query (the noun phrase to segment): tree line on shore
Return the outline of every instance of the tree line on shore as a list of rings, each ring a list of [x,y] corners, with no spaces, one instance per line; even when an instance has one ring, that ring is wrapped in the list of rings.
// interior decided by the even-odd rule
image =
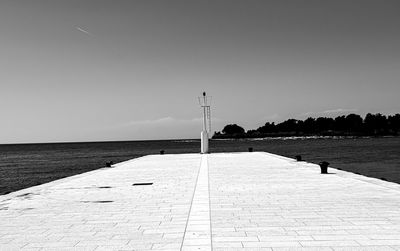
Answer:
[[[386,116],[379,113],[375,114],[368,113],[364,118],[356,114],[343,115],[335,118],[323,117],[314,118],[310,117],[304,120],[289,119],[278,124],[267,122],[262,126],[256,129],[252,129],[247,131],[242,127],[236,124],[230,124],[225,126],[221,132],[215,132],[213,136],[214,139],[228,138],[248,138],[271,137],[294,136],[376,136],[399,135],[400,131],[400,114]]]

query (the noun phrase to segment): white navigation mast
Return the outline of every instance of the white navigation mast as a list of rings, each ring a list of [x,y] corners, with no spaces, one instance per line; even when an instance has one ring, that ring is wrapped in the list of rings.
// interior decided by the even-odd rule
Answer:
[[[211,135],[211,113],[210,106],[212,97],[206,96],[206,92],[203,92],[203,96],[198,98],[200,106],[203,108],[203,129],[201,133],[201,153],[207,153],[209,152],[208,148],[209,144],[208,145],[209,135]]]

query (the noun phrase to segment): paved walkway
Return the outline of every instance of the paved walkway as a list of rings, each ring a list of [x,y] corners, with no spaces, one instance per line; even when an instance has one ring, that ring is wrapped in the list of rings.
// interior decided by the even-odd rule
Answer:
[[[233,153],[229,154],[212,154],[152,155],[118,164],[113,168],[102,169],[0,196],[0,250],[400,250],[400,185],[329,168],[331,174],[321,175],[318,166],[266,153]]]

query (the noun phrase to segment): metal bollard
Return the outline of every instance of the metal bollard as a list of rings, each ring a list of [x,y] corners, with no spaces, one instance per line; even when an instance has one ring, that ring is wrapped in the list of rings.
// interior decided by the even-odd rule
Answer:
[[[330,163],[326,162],[327,161],[323,161],[319,163],[319,165],[321,169],[321,174],[326,174],[328,173],[327,169],[328,171],[328,167]]]

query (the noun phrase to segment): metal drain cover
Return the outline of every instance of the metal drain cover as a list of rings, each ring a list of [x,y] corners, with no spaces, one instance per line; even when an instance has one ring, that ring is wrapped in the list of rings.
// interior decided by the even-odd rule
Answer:
[[[146,185],[151,185],[154,183],[134,183],[133,186],[137,186]]]
[[[87,203],[111,203],[115,201],[107,200],[100,200],[98,201],[82,201],[80,202]]]

